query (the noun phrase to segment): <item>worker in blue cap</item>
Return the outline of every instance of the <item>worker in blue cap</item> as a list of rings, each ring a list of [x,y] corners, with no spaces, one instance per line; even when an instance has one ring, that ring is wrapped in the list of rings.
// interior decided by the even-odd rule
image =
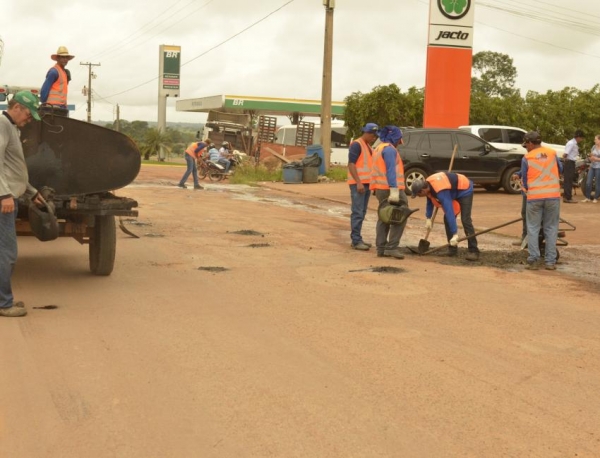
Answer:
[[[350,219],[351,227],[351,247],[356,250],[363,251],[369,251],[371,244],[363,241],[361,230],[367,211],[370,194],[370,187],[372,160],[373,151],[371,146],[377,139],[378,125],[373,123],[368,123],[361,128],[363,134],[356,140],[351,143],[349,148],[347,181],[350,189],[351,199],[351,215]]]
[[[374,150],[372,162],[371,182],[370,186],[379,202],[378,213],[385,207],[391,205],[408,205],[408,200],[405,191],[405,183],[403,162],[396,148],[402,141],[402,133],[398,126],[388,125],[379,130],[378,135],[381,142]],[[376,245],[378,257],[392,257],[398,259],[404,259],[399,247],[400,240],[406,225],[406,219],[400,224],[393,224],[387,223],[378,218],[376,229]]]

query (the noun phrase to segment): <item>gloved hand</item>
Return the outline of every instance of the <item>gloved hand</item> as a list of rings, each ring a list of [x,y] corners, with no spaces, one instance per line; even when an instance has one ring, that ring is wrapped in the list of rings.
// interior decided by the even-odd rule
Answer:
[[[428,230],[432,228],[433,223],[431,218],[427,218],[426,221],[426,229],[428,229]]]
[[[457,246],[458,244],[458,234],[454,234],[452,238],[450,239],[449,244],[452,246]]]
[[[388,202],[391,204],[398,204],[400,201],[399,190],[396,186],[396,188],[390,188],[390,194],[388,198]]]

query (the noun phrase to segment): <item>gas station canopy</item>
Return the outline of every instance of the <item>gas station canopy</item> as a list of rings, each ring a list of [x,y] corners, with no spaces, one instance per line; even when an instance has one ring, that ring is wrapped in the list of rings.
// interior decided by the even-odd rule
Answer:
[[[260,115],[281,116],[287,116],[295,114],[301,117],[307,116],[318,117],[321,113],[321,104],[320,100],[289,99],[265,97],[259,97],[235,95],[217,95],[215,96],[192,99],[178,100],[176,103],[176,111],[185,112],[200,112],[207,113],[212,110],[236,113],[251,113]],[[344,112],[344,102],[332,102],[331,111],[332,117],[342,117]]]

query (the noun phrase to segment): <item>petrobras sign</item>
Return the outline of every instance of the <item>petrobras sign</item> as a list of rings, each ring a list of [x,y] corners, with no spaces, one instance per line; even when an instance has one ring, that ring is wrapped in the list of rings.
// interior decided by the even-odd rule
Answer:
[[[464,48],[472,49],[473,43],[474,1],[475,0],[430,0],[430,20],[428,45],[439,47]]]
[[[181,52],[181,46],[160,45],[159,50],[159,94],[165,96],[178,97],[180,90],[180,74]]]

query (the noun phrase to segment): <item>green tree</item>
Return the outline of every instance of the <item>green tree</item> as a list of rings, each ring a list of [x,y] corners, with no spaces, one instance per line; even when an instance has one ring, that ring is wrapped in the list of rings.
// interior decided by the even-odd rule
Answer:
[[[381,126],[389,125],[422,127],[423,109],[423,90],[411,87],[406,93],[402,93],[399,87],[394,83],[387,86],[377,86],[370,92],[366,94],[355,92],[345,98],[345,105],[344,118],[348,128],[347,139],[355,138],[361,135],[361,127],[368,122],[374,122]]]
[[[505,54],[489,51],[483,51],[473,55],[472,66],[472,93],[484,93],[491,96],[508,97],[519,91],[515,89],[515,80],[517,76],[517,71],[513,63],[513,59],[509,56]]]
[[[167,133],[155,128],[151,128],[147,130],[145,138],[140,149],[143,155],[145,160],[149,160],[150,156],[155,155],[161,160],[159,153],[161,149],[165,150],[169,155],[171,151],[171,145],[168,143],[169,137]]]

